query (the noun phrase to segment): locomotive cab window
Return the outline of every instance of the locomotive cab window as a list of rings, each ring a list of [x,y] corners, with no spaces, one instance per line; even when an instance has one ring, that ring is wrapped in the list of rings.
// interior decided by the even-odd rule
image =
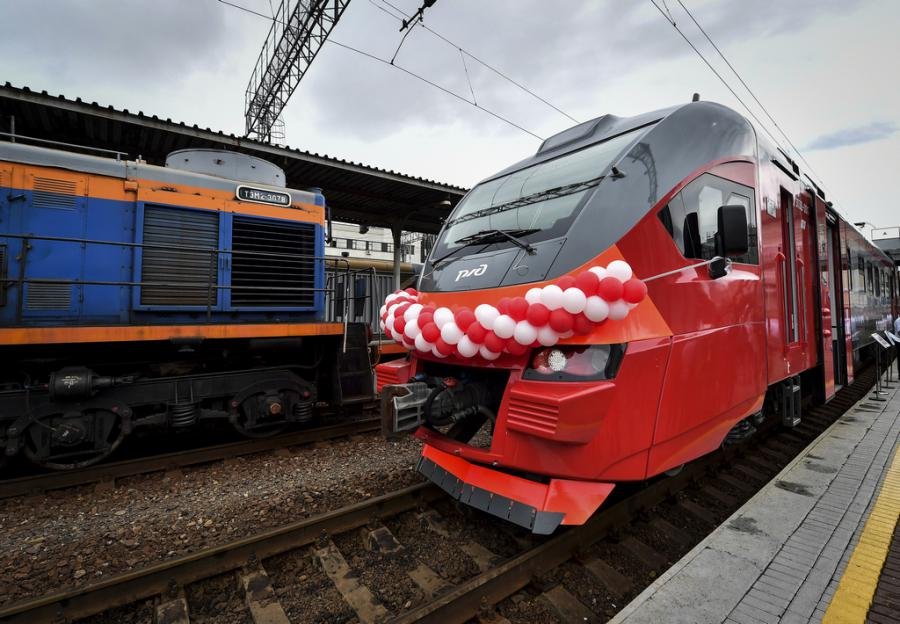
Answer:
[[[748,249],[746,254],[732,258],[736,263],[758,264],[756,212],[753,189],[710,174],[704,174],[689,184],[659,212],[659,217],[680,251],[687,258],[706,260],[723,255],[721,238],[718,228],[719,208],[723,206],[743,206],[746,212],[748,228]]]

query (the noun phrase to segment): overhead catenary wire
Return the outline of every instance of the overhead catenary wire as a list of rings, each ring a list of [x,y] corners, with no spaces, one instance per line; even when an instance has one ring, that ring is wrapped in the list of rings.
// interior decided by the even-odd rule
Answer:
[[[756,103],[795,152],[808,168],[810,173],[819,179],[820,183],[824,186],[823,179],[817,174],[809,163],[787,134],[781,127],[772,115],[755,94],[740,74],[731,63],[711,37],[681,0],[677,0],[679,4],[685,12],[737,78]]]
[[[670,19],[662,7],[654,0],[650,0],[651,4],[656,8],[667,22],[670,23],[684,40],[731,93],[776,145],[778,141],[772,134],[767,127],[744,101],[704,55],[699,50],[677,25],[675,21]]]
[[[499,69],[488,63],[435,30],[420,20],[418,25],[433,35],[446,43],[499,76],[534,98],[575,123],[581,123],[577,119],[524,85],[513,79]],[[383,4],[407,18],[410,17],[404,11],[388,0],[378,0]],[[374,0],[369,0],[370,3],[395,19],[402,22],[403,18],[396,16]]]
[[[401,71],[437,89],[462,101],[523,132],[543,142],[545,138],[535,133],[494,111],[476,103],[424,77],[389,60],[347,44],[338,41],[330,37],[325,42],[353,52]],[[287,24],[265,14],[241,5],[225,0],[216,0],[221,4],[238,9],[245,12],[270,21],[275,21],[287,27]]]

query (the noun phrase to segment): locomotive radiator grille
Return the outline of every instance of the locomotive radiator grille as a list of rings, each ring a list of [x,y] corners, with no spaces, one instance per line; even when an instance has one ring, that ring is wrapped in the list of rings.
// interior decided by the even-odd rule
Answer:
[[[231,303],[233,307],[312,307],[315,302],[315,228],[312,224],[268,220],[234,215],[232,227],[232,246]]]
[[[219,216],[217,212],[188,210],[146,205],[144,213],[141,282],[167,285],[141,286],[141,305],[182,306],[190,305],[205,306],[210,298],[212,306],[216,304],[217,292],[217,257],[213,252],[218,248],[219,226]],[[212,281],[212,289],[205,285]]]

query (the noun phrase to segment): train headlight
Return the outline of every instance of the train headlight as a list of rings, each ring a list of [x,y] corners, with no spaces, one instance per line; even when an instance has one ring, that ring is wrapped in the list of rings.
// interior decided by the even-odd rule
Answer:
[[[523,379],[543,380],[576,381],[611,379],[616,375],[625,351],[625,344],[605,344],[597,345],[560,346],[536,350],[529,366],[523,373]]]

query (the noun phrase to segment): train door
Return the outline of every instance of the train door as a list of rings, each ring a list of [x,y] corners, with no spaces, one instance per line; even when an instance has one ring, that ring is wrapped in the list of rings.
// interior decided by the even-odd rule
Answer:
[[[839,385],[844,385],[841,367],[837,363],[844,362],[839,351],[843,330],[840,320],[843,314],[836,297],[841,290],[839,242],[835,214],[827,212],[825,202],[817,197],[813,197],[815,212],[820,274],[819,307],[821,312],[819,344],[821,359],[821,367],[823,375],[820,400],[827,401],[834,395]]]
[[[19,217],[19,232],[42,232],[42,237],[58,237],[65,240],[49,240],[38,238],[16,241],[15,268],[10,277],[20,283],[18,290],[18,320],[76,318],[80,315],[83,302],[82,286],[72,283],[81,279],[84,259],[85,198],[86,178],[65,172],[54,172],[52,177],[42,173],[24,172],[24,186],[26,192]]]
[[[782,246],[778,259],[780,266],[780,277],[783,305],[783,335],[786,351],[800,343],[802,312],[800,302],[802,291],[798,286],[798,272],[794,199],[791,193],[782,188],[780,194],[780,198],[782,222]]]

